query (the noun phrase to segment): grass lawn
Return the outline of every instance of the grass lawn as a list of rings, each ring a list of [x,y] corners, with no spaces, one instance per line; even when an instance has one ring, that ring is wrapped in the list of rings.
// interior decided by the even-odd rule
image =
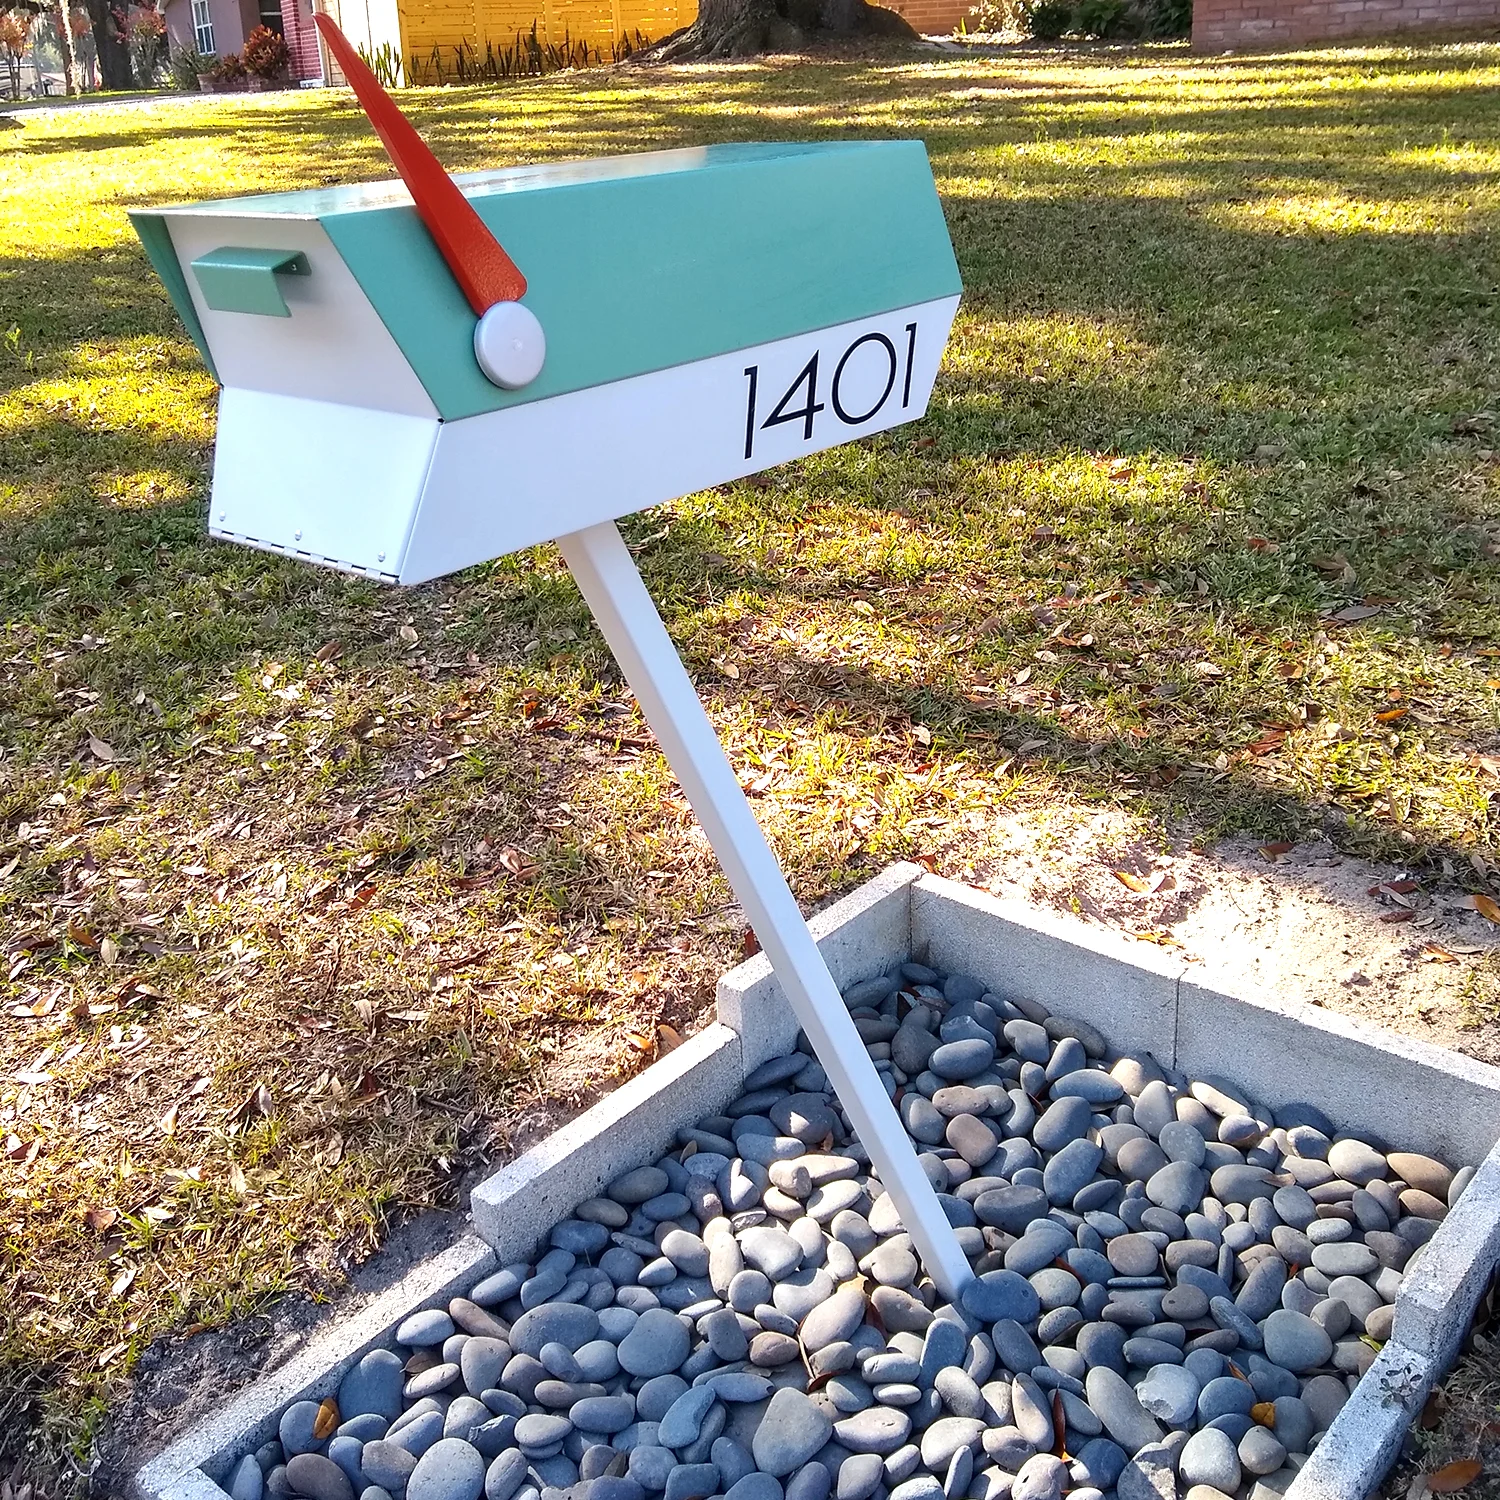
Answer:
[[[802,899],[813,903],[896,856],[925,855],[956,877],[983,865],[996,817],[1024,807],[1109,806],[1159,841],[1329,832],[1341,846],[1482,882],[1494,871],[1492,799],[1500,787],[1500,522],[1491,499],[1500,445],[1500,46],[1459,45],[1200,61],[1177,49],[574,75],[490,91],[412,91],[403,100],[452,168],[721,140],[915,134],[928,142],[968,291],[926,422],[630,521],[642,567]],[[666,1025],[691,1027],[744,940],[737,910],[555,554],[544,549],[405,594],[207,542],[202,534],[215,393],[127,226],[125,207],[390,175],[377,143],[346,96],[288,95],[22,117],[0,149],[0,922],[8,963],[0,1028],[0,1451],[30,1470],[88,1456],[91,1430],[151,1339],[223,1324],[290,1288],[330,1293],[394,1215],[455,1201],[463,1176],[526,1141],[549,1115],[641,1065]]]

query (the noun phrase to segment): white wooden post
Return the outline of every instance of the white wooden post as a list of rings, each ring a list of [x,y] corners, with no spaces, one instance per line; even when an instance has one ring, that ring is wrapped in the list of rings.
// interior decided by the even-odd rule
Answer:
[[[973,1274],[774,856],[765,839],[630,554],[612,520],[560,537],[559,547],[610,648],[618,661],[727,875],[796,1014],[894,1203],[928,1273],[945,1298],[954,1299]]]

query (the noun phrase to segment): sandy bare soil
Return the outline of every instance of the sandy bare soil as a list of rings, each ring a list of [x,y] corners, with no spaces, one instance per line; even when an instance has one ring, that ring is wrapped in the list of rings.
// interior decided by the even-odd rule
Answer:
[[[1230,842],[1204,849],[1152,846],[1123,812],[1020,813],[994,829],[994,851],[965,878],[999,895],[1028,899],[1173,948],[1188,962],[1207,962],[1232,988],[1300,999],[1380,1024],[1492,1063],[1500,1062],[1500,1028],[1494,1020],[1500,928],[1469,907],[1458,876],[1473,884],[1475,868],[1417,872],[1341,854],[1327,841],[1310,839],[1288,848]]]

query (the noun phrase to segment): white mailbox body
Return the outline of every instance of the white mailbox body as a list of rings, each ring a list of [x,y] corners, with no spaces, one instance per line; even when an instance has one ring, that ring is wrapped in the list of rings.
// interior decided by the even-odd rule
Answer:
[[[546,329],[547,360],[539,378],[519,391],[501,390],[482,375],[472,353],[474,318],[400,184],[355,185],[134,213],[137,230],[222,387],[209,528],[215,536],[400,583],[416,583],[916,418],[924,413],[960,292],[958,273],[922,144],[899,141],[709,147],[488,172],[455,180],[528,277],[527,305]]]

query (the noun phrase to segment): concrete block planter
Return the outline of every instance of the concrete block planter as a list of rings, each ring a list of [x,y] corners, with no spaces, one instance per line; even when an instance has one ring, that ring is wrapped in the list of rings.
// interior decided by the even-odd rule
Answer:
[[[1309,1007],[1216,989],[1211,971],[1072,919],[1001,901],[897,864],[815,918],[811,925],[841,989],[915,959],[941,973],[970,976],[1016,1016],[1044,1012],[1092,1027],[1120,1053],[1189,1079],[1217,1079],[1269,1110],[1294,1103],[1316,1106],[1351,1135],[1479,1169],[1395,1290],[1394,1331],[1295,1476],[1285,1467],[1281,1488],[1295,1500],[1356,1500],[1371,1493],[1390,1465],[1413,1415],[1458,1349],[1500,1252],[1500,1070]],[[677,1148],[712,1150],[687,1137],[700,1120],[728,1121],[748,1078],[794,1077],[797,1028],[764,959],[756,958],[725,975],[718,992],[719,1021],[477,1188],[471,1201],[476,1235],[420,1267],[364,1309],[327,1330],[294,1359],[180,1438],[135,1477],[140,1500],[219,1500],[238,1461],[272,1438],[289,1404],[326,1398],[368,1352],[393,1346],[397,1329],[414,1311],[443,1308],[504,1268],[532,1260],[552,1226],[575,1212],[575,1235],[607,1223],[620,1176]],[[877,1491],[916,1500],[944,1480],[901,1471],[895,1454]],[[986,1270],[1000,1252],[976,1227],[966,1232]],[[983,1474],[959,1480],[950,1466],[945,1474],[956,1495],[984,1490]],[[684,1306],[683,1317],[705,1319],[711,1298]],[[508,1317],[531,1303],[513,1298],[519,1279],[506,1290]]]

